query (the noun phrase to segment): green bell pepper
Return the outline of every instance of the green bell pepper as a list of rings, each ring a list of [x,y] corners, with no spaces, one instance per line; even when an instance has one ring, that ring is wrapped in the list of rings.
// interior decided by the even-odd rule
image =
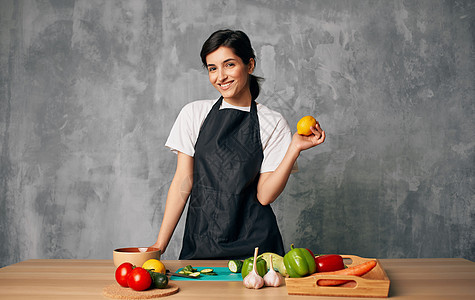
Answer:
[[[241,273],[243,279],[253,270],[254,257],[250,257],[244,261],[242,266]],[[257,273],[262,277],[267,273],[267,265],[266,261],[262,258],[258,256],[256,264]]]
[[[299,278],[316,272],[316,266],[314,257],[310,253],[307,249],[303,248],[294,248],[293,243],[291,246],[291,250],[285,254],[284,259],[284,264],[288,273],[291,278]]]

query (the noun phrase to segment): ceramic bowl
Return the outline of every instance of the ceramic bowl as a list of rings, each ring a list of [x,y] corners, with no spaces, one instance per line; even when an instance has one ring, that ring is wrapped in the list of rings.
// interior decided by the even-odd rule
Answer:
[[[113,260],[115,267],[121,266],[120,265],[125,262],[128,262],[135,266],[140,267],[144,264],[143,263],[149,259],[156,259],[160,260],[161,252],[159,249],[150,247],[129,247],[127,248],[118,248],[113,251]]]

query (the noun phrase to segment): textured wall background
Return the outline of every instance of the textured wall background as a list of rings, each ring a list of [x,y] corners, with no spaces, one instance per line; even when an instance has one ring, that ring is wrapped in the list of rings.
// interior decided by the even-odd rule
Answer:
[[[244,30],[251,38],[258,57],[257,74],[266,78],[259,101],[282,113],[293,128],[300,117],[309,114],[316,115],[329,136],[324,144],[302,154],[299,160],[300,172],[292,176],[284,193],[274,204],[285,244],[295,243],[321,253],[345,253],[373,257],[462,257],[475,260],[474,229],[475,202],[474,45],[474,1],[469,1],[186,1],[80,1],[50,0],[26,1],[0,0],[0,138],[0,266],[31,258],[110,258],[114,247],[151,245],[156,239],[177,157],[163,146],[170,129],[181,107],[192,100],[218,97],[200,64],[199,53],[203,41],[216,29],[231,27]],[[181,245],[182,219],[164,258],[176,259]]]

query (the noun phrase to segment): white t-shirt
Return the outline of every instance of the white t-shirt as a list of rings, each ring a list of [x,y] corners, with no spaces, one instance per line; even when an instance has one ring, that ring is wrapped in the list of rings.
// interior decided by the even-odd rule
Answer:
[[[260,128],[260,134],[264,157],[261,167],[261,173],[274,171],[283,159],[291,141],[292,135],[288,124],[281,114],[268,108],[262,104],[257,103],[257,111]],[[212,107],[217,100],[198,100],[185,105],[180,112],[172,128],[165,145],[176,153],[178,151],[193,157],[195,150],[195,145],[202,125]],[[246,107],[234,106],[223,100],[220,109],[227,108],[237,109],[250,112],[250,107]],[[298,171],[297,163],[295,163],[292,172]]]

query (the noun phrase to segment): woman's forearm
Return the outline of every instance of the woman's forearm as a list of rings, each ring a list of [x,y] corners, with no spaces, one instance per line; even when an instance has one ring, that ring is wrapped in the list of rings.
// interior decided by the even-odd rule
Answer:
[[[169,190],[166,203],[165,210],[159,233],[156,244],[154,246],[162,250],[162,254],[164,252],[170,240],[182,214],[188,197],[185,193],[180,193],[177,189],[178,183],[172,183]]]
[[[191,190],[193,180],[192,175],[193,158],[189,157],[183,157],[184,154],[179,153],[178,156],[177,169],[169,189],[166,202],[165,211],[158,236],[157,241],[153,246],[162,250],[162,254],[166,249],[176,227],[182,214]]]
[[[271,204],[283,191],[286,185],[294,164],[302,151],[316,146],[324,142],[325,138],[325,133],[321,128],[317,121],[316,127],[311,127],[312,135],[308,136],[304,136],[297,133],[293,135],[292,140],[282,161],[275,171],[266,173],[262,173],[258,183],[257,200],[263,205]]]
[[[263,205],[267,205],[272,203],[281,194],[285,187],[294,165],[301,151],[295,147],[291,144],[288,149],[282,161],[275,171],[267,173],[262,173],[258,183],[257,194],[258,201]]]

